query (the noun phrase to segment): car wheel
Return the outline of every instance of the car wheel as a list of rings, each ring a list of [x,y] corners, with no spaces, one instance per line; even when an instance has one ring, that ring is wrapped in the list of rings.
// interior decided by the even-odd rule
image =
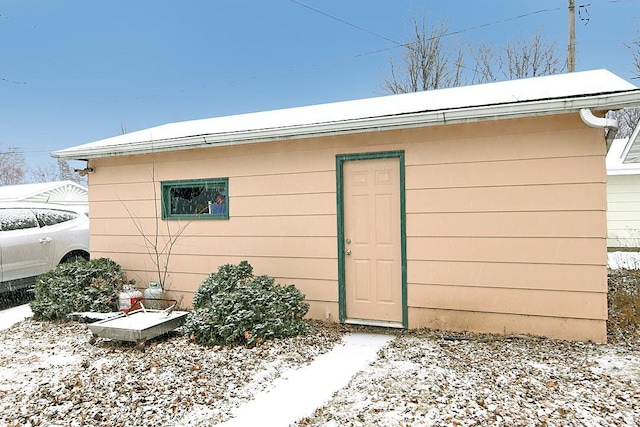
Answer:
[[[83,251],[75,251],[65,255],[61,261],[61,263],[70,263],[82,260],[88,261],[89,259],[89,254]]]

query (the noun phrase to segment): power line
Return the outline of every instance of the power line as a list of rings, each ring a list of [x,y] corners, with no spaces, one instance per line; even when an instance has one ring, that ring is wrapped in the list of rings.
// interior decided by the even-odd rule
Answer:
[[[460,34],[500,24],[543,13],[558,11],[563,10],[560,8],[550,8],[530,12],[512,17],[490,22],[459,30],[448,32],[442,35],[442,37]],[[400,43],[390,38],[357,25],[316,8],[305,3],[299,0],[289,0],[292,2],[309,9],[315,12],[362,31],[400,46],[405,47],[412,43]]]
[[[351,59],[363,57],[389,51],[397,48],[410,46],[413,43],[401,43],[390,38],[347,21],[343,19],[309,5],[299,0],[290,0],[291,2],[349,26],[374,36],[393,43],[395,45],[387,47],[359,53],[348,56],[320,62],[292,67],[285,70],[272,72],[271,75],[276,75],[296,72],[303,69],[307,69],[329,64],[341,62]],[[552,8],[539,10],[471,27],[442,34],[441,37],[451,36],[516,20],[537,14],[558,11],[562,8]],[[136,96],[129,98],[134,100],[165,96],[170,93],[178,93],[189,92],[201,89],[209,89],[212,85],[202,85],[195,88],[185,88],[168,91],[164,91],[149,95]],[[256,75],[238,79],[227,80],[225,84],[237,84],[243,81],[255,80],[266,77]],[[103,101],[97,102],[94,104],[109,104],[122,102],[124,100],[120,99],[119,100]]]
[[[543,9],[512,17],[475,26],[467,28],[462,30],[454,31],[444,34],[444,36],[454,35],[463,33],[479,29],[488,27],[499,24],[516,20],[530,16],[543,13],[557,11],[561,10],[561,8],[554,8],[550,9]]]
[[[3,81],[8,83],[17,84],[27,84],[27,82],[25,81],[19,81],[11,80],[6,78],[0,77],[0,81]]]
[[[290,1],[306,8],[342,23],[377,37],[391,42],[400,46],[404,45],[398,42],[383,35],[374,32],[354,24],[335,16],[321,10],[313,7],[301,1],[297,0],[290,0]]]

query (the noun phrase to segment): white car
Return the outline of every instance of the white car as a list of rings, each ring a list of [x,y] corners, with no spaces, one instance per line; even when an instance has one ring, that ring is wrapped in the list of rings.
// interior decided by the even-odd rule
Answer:
[[[34,203],[2,202],[0,206],[0,293],[22,289],[33,285],[38,275],[45,273],[55,268],[58,264],[82,258],[89,259],[89,217],[81,211],[68,206],[42,203]]]

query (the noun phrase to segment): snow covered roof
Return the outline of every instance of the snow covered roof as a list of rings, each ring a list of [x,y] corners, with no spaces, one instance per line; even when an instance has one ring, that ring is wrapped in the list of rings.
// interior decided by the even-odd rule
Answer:
[[[55,182],[35,183],[31,184],[11,185],[0,186],[0,202],[15,201],[44,202],[71,205],[82,205],[88,203],[88,190],[83,186],[72,181],[53,181]]]
[[[51,156],[64,159],[84,159],[208,147],[215,145],[225,145],[271,141],[286,138],[301,138],[372,131],[531,116],[577,111],[583,108],[606,110],[640,104],[640,89],[605,69],[517,80],[380,97],[189,121],[166,124],[53,152]]]

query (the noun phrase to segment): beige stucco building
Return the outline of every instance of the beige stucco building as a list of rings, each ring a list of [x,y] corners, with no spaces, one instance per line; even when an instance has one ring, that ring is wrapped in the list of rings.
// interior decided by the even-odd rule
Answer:
[[[606,111],[640,103],[640,90],[605,70],[521,80],[169,124],[54,152],[55,158],[88,160],[92,255],[113,258],[140,284],[154,279],[154,266],[144,237],[182,233],[171,250],[166,289],[188,302],[203,279],[223,263],[249,260],[257,273],[275,276],[280,283],[293,283],[306,294],[312,318],[395,327],[419,327],[499,333],[525,333],[566,339],[605,341],[607,313],[606,135],[615,122],[601,118]]]

